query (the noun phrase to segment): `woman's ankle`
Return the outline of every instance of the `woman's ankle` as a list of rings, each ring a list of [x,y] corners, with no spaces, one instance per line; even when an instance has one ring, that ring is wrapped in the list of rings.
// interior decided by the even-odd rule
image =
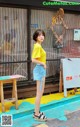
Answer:
[[[38,112],[34,112],[34,115],[39,116],[40,113]]]

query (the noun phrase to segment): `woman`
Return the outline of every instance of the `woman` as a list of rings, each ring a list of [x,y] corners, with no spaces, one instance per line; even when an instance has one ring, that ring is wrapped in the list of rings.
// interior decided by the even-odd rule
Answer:
[[[42,121],[46,121],[47,119],[43,112],[40,112],[40,104],[42,95],[43,95],[45,83],[46,69],[46,53],[42,47],[41,45],[44,40],[45,36],[45,32],[43,30],[39,29],[35,31],[33,35],[33,39],[35,42],[33,49],[32,56],[32,62],[36,64],[36,65],[33,70],[33,77],[35,81],[36,79],[36,85],[37,89],[36,93],[35,108],[33,116],[35,119]]]

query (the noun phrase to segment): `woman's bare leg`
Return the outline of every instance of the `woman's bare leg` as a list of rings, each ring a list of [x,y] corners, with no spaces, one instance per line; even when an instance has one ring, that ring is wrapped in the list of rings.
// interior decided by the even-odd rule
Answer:
[[[42,81],[37,81],[37,90],[36,94],[35,107],[35,115],[39,116],[37,115],[39,115],[40,107],[41,98],[43,94],[44,90],[45,82],[45,78],[43,78]]]

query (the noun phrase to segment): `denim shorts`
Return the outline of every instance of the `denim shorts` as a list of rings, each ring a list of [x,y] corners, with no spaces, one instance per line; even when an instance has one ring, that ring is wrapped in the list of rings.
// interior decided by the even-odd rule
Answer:
[[[42,80],[42,78],[46,76],[46,70],[42,65],[38,64],[34,67],[33,72],[33,79],[36,80]]]

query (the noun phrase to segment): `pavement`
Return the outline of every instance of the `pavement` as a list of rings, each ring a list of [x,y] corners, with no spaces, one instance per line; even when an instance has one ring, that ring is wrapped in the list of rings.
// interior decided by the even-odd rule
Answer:
[[[42,97],[41,106],[41,108],[40,106],[42,113],[43,111],[48,118],[48,121],[46,122],[41,122],[34,120],[34,118],[32,116],[34,109],[35,104],[34,101],[35,103],[35,98],[31,98],[23,99],[18,101],[19,106],[18,110],[15,109],[15,105],[14,104],[9,102],[10,103],[5,103],[6,111],[7,112],[3,113],[1,111],[1,103],[0,106],[0,119],[2,115],[12,115],[13,117],[13,125],[10,127],[80,127],[80,117],[79,119],[80,115],[80,92],[74,93],[76,94],[71,94],[71,91],[68,91],[68,95],[67,98],[64,98],[64,93],[60,93],[50,94]],[[0,121],[0,127],[2,127],[1,124],[1,118]],[[4,127],[6,127],[5,125]],[[7,127],[9,127],[8,125]]]
[[[51,121],[47,122],[48,127],[80,127],[80,110],[74,112],[72,113],[68,113],[70,114],[66,115],[67,119],[66,121],[62,121],[62,120],[55,119]]]
[[[35,125],[35,127],[80,127],[80,110],[74,112],[72,113],[68,113],[70,114],[66,115],[67,119],[66,121],[57,119],[50,120],[44,124]]]

